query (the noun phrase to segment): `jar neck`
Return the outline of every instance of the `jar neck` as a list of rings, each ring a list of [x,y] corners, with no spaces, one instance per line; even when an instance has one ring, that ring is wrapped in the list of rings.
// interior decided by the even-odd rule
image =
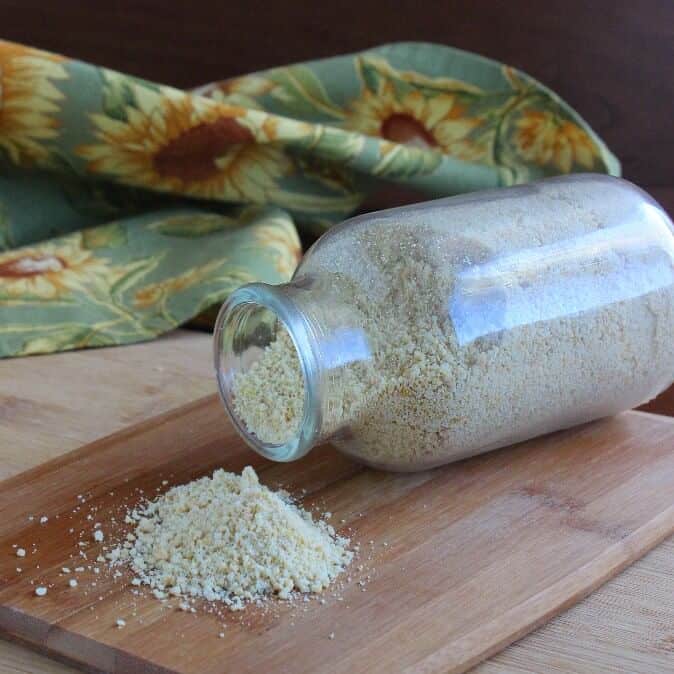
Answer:
[[[302,457],[316,445],[325,441],[336,431],[341,420],[330,419],[330,384],[332,378],[326,368],[325,345],[330,343],[332,330],[325,320],[326,312],[333,310],[332,299],[324,297],[320,291],[303,283],[291,283],[274,286],[260,283],[244,285],[234,291],[219,312],[214,331],[214,361],[219,391],[232,423],[250,447],[265,457],[275,461],[290,461]],[[238,413],[234,401],[234,378],[248,365],[245,361],[250,359],[250,348],[254,346],[259,358],[260,350],[274,341],[279,328],[286,330],[296,350],[304,386],[303,409],[298,429],[281,444],[266,443],[249,429]]]

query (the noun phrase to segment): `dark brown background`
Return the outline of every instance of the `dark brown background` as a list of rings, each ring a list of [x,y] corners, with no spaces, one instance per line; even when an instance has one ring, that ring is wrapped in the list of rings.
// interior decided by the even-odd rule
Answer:
[[[167,84],[188,87],[272,66],[358,50],[377,44],[401,40],[434,41],[478,52],[521,68],[555,90],[586,118],[623,163],[624,176],[646,188],[674,214],[674,0],[548,0],[544,1],[424,0],[277,1],[213,0],[209,3],[174,0],[93,0],[0,0],[0,36],[93,62]]]

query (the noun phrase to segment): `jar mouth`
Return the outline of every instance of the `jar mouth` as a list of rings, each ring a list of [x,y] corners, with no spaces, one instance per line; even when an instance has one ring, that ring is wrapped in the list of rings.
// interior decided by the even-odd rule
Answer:
[[[214,328],[214,362],[219,393],[231,422],[244,441],[256,452],[273,461],[284,462],[295,460],[305,455],[313,446],[319,436],[321,421],[320,407],[317,403],[317,361],[313,346],[314,342],[311,326],[292,300],[283,291],[283,286],[272,286],[260,283],[246,284],[234,291],[220,309]],[[282,443],[266,442],[251,430],[236,409],[234,379],[260,357],[265,347],[272,343],[282,329],[288,333],[297,354],[303,382],[303,407],[298,425]]]

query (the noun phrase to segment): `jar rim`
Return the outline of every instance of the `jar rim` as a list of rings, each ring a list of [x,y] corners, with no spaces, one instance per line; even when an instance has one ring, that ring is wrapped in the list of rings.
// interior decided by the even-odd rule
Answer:
[[[318,403],[319,384],[318,379],[318,363],[312,326],[287,293],[283,292],[284,286],[274,286],[262,283],[251,283],[240,287],[233,292],[220,309],[215,324],[213,337],[214,351],[214,364],[219,393],[230,420],[239,434],[252,449],[266,458],[278,462],[288,462],[300,458],[309,452],[320,436],[321,421],[321,407]],[[271,312],[287,332],[297,353],[304,385],[303,410],[300,424],[294,433],[282,444],[264,442],[249,430],[237,413],[233,401],[232,372],[223,363],[225,353],[234,353],[234,340],[243,328],[246,315],[259,308]]]

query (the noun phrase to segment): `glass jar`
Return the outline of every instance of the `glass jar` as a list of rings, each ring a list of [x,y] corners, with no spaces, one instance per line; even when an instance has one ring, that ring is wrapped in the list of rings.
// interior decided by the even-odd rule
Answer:
[[[252,448],[272,460],[287,461],[300,457],[325,440],[359,461],[379,468],[404,471],[425,469],[626,410],[650,400],[674,381],[674,238],[671,220],[654,200],[634,185],[616,178],[587,174],[545,180],[529,185],[475,193],[355,217],[328,231],[307,253],[290,283],[282,285],[248,284],[235,291],[222,308],[215,328],[215,363],[220,393],[234,425]]]

